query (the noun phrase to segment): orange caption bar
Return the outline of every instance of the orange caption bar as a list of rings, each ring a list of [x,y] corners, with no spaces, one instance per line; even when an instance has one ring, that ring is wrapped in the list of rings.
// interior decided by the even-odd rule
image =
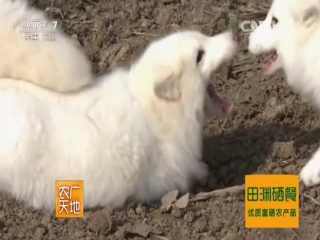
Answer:
[[[245,193],[246,197],[245,202],[245,224],[246,228],[299,228],[299,175],[245,175]]]
[[[83,181],[77,181],[61,180],[56,182],[56,218],[82,218],[84,213],[84,185]]]

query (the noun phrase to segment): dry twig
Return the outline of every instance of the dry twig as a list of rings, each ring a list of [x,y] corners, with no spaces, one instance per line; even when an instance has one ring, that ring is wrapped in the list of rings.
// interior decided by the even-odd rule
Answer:
[[[207,200],[213,197],[220,196],[221,196],[227,193],[232,194],[236,194],[244,191],[245,190],[245,186],[244,184],[242,185],[234,186],[222,189],[215,190],[210,192],[205,192],[197,194],[196,196],[190,199],[189,198],[189,202],[195,202],[200,201]]]
[[[216,15],[206,10],[203,10],[203,12],[213,16],[214,16]]]
[[[302,193],[303,196],[309,199],[317,205],[320,206],[320,203],[317,201],[312,197],[304,193],[303,195]]]
[[[169,240],[169,239],[163,236],[159,235],[154,235],[155,237],[161,240]]]

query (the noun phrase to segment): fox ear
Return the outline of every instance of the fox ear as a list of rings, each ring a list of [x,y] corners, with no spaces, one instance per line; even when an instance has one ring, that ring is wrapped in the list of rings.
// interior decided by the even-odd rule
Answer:
[[[313,7],[309,8],[304,11],[303,18],[302,20],[304,25],[308,28],[312,26],[314,23],[318,21],[319,17],[319,10],[317,8]]]
[[[181,94],[180,89],[180,79],[174,75],[170,68],[164,67],[163,67],[158,70],[154,72],[155,79],[154,88],[154,94],[159,98],[168,101],[176,101],[180,98]]]

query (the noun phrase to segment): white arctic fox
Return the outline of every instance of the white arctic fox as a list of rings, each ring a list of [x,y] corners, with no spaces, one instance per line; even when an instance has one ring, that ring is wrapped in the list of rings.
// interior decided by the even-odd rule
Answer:
[[[255,54],[267,52],[273,52],[272,58],[265,63],[263,69],[266,74],[272,74],[278,69],[282,68],[285,73],[287,81],[294,91],[303,95],[310,97],[318,108],[320,108],[320,1],[316,0],[274,0],[264,22],[250,35],[249,42],[249,51]],[[317,151],[300,173],[301,180],[308,186],[316,185],[320,183],[320,148]]]
[[[177,189],[181,192],[189,191],[194,181],[206,178],[207,170],[205,165],[201,160],[203,128],[206,116],[216,114],[222,117],[227,117],[233,114],[233,106],[217,96],[210,81],[212,74],[221,64],[234,56],[237,51],[238,43],[233,33],[229,32],[210,37],[194,31],[183,31],[169,35],[150,44],[139,60],[129,69],[118,69],[100,78],[91,87],[72,94],[63,94],[47,90],[23,81],[16,81],[8,78],[0,80],[0,191],[6,192],[36,208],[44,208],[52,211],[55,207],[55,180],[84,180],[84,208],[103,206],[113,208],[121,207],[129,199],[141,202],[147,202],[161,198],[166,192]],[[65,61],[57,61],[57,67],[65,67]],[[69,61],[68,66],[73,69],[75,61]],[[47,73],[44,68],[37,73]]]
[[[26,32],[30,31],[26,25],[32,26],[34,20],[42,20],[41,23],[47,20],[47,30],[53,30],[55,24],[41,11],[30,7],[25,0],[0,0],[0,77],[8,77],[30,82],[54,91],[65,92],[69,92],[76,91],[92,83],[93,80],[91,70],[91,64],[82,50],[78,48],[74,41],[60,29],[58,24],[54,32],[55,36],[55,41],[47,41],[50,39],[45,39],[46,33],[44,28],[38,31],[39,40],[26,40]]]

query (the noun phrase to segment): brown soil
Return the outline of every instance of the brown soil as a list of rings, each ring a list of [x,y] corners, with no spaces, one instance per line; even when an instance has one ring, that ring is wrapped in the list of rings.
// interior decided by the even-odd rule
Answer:
[[[224,66],[217,74],[216,88],[219,93],[234,102],[238,110],[237,116],[227,121],[213,119],[205,130],[206,134],[204,153],[204,160],[209,164],[211,174],[205,187],[197,190],[206,191],[236,185],[243,183],[245,174],[256,173],[298,173],[319,145],[319,115],[310,104],[291,92],[284,80],[282,72],[272,77],[264,77],[258,68],[262,60],[248,55],[245,49],[248,41],[244,38],[242,52],[230,66]],[[164,238],[152,234],[147,238],[154,239],[186,240],[191,239],[225,240],[246,239],[299,239],[316,240],[319,229],[319,208],[316,203],[308,198],[301,196],[301,213],[300,228],[296,231],[289,229],[280,230],[270,229],[245,229],[244,224],[244,193],[225,195],[200,202],[190,203],[186,209],[174,209],[163,214],[159,208],[129,207],[124,211],[114,212],[109,220],[109,215],[97,210],[85,212],[85,218],[80,220],[66,219],[56,219],[49,215],[26,207],[8,197],[0,196],[0,239],[116,239],[145,239],[134,234],[125,234],[124,229],[128,227],[128,223],[139,224],[143,222],[158,229]],[[146,45],[152,40],[178,29],[190,28],[199,30],[206,34],[216,34],[226,29],[226,17],[254,9],[254,4],[261,5],[259,0],[242,1],[194,0],[117,0],[112,1],[102,0],[56,0],[53,6],[58,9],[49,11],[53,17],[62,19],[64,30],[78,41],[85,49],[92,62],[95,73],[104,73],[115,66],[128,65],[139,56]],[[302,191],[316,200],[320,198],[319,187]],[[37,7],[44,9],[52,4],[50,0],[33,1]],[[63,14],[63,19],[58,10]]]

